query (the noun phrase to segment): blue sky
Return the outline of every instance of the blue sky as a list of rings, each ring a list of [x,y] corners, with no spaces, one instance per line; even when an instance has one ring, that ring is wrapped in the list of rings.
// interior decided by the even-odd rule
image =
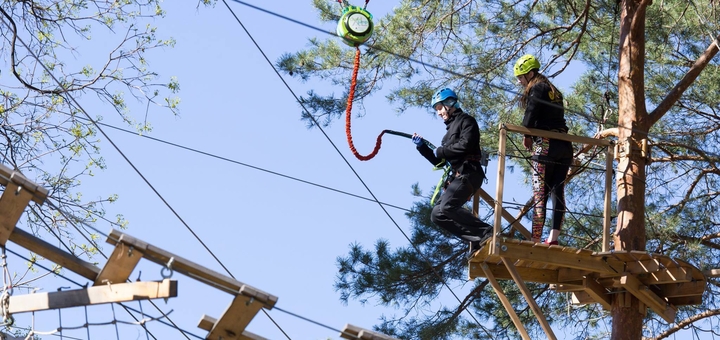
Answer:
[[[393,246],[402,247],[408,243],[398,228],[409,234],[411,230],[403,210],[387,207],[390,217],[374,203],[105,127],[110,138],[238,280],[278,297],[277,307],[340,330],[347,323],[370,329],[382,314],[399,315],[402,311],[375,306],[373,299],[364,305],[355,300],[344,306],[333,288],[337,257],[346,255],[349,245],[356,242],[370,248],[378,238],[388,239]],[[190,3],[166,2],[167,18],[155,20],[159,36],[177,39],[176,48],[153,52],[148,57],[149,66],[165,80],[175,75],[181,84],[181,114],[177,117],[157,109],[148,116],[154,128],[149,136],[247,164],[365,197],[372,196],[319,129],[308,130],[300,118],[301,108],[222,2],[214,8],[197,8]],[[118,194],[119,202],[106,206],[109,216],[122,213],[130,223],[126,232],[147,242],[219,272],[226,273],[180,221],[109,143],[101,142],[108,168],[83,181],[82,193],[88,198]],[[418,182],[423,190],[429,190],[440,177],[416,151],[410,140],[387,135],[378,156],[364,163],[355,159],[347,147],[343,121],[338,121],[324,130],[378,200],[409,209],[412,204],[411,185]],[[367,116],[353,119],[354,144],[363,155],[370,152],[380,131],[384,129],[419,133],[438,146],[445,126],[425,110],[415,109],[398,115],[380,95],[365,102]],[[231,7],[273,63],[283,54],[304,48],[310,37],[326,38],[321,33],[230,1]],[[202,337],[207,333],[196,326],[202,314],[219,317],[233,297],[176,273],[173,278],[179,281],[179,297],[157,303],[179,327]],[[272,309],[268,313],[291,339],[339,339],[337,332]],[[310,1],[274,2],[247,2],[315,26],[321,25]],[[145,333],[138,326],[122,326],[118,337],[113,326],[90,327],[91,338],[146,339]],[[281,331],[261,311],[246,329],[269,339],[285,339]],[[303,95],[309,90],[340,93],[346,89],[317,82],[301,83],[285,77],[295,94]],[[88,99],[85,109],[93,116],[103,115],[104,123],[126,128],[116,114]],[[36,313],[36,330],[50,330],[58,326],[58,311]],[[182,339],[181,332],[152,321],[147,327],[159,339]],[[142,280],[159,280],[161,267],[143,260],[131,279],[142,273]],[[86,322],[83,308],[62,311],[63,327],[78,326]],[[530,189],[521,185],[506,184],[505,200],[526,201]],[[110,306],[90,307],[90,322],[104,322],[114,319]],[[370,1],[367,9],[379,18],[390,12],[395,2]],[[46,292],[73,285],[60,279],[48,277],[38,283]],[[485,190],[494,194],[496,170],[492,161]],[[64,335],[87,339],[87,330],[65,331]],[[462,297],[473,283],[451,287]],[[24,264],[11,256],[11,270],[22,271]],[[115,307],[116,319],[131,320],[127,314]],[[144,311],[154,316],[159,313],[148,304],[143,304]],[[29,325],[27,314],[17,318],[20,326]],[[446,295],[437,304],[456,305]],[[103,243],[106,255],[113,247]],[[67,277],[86,282],[67,272]],[[334,32],[332,24],[321,27]],[[96,257],[102,267],[104,258]]]

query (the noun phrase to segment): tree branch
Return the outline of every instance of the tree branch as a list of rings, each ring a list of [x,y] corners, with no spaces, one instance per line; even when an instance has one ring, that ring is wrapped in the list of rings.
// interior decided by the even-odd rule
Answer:
[[[720,36],[718,36],[695,62],[685,75],[668,94],[663,100],[650,114],[648,118],[650,127],[660,120],[678,100],[687,89],[695,80],[718,52],[720,47]]]

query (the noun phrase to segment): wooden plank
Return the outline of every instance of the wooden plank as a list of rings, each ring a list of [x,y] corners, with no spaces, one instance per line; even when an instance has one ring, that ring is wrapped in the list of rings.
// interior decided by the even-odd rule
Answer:
[[[0,164],[0,184],[7,187],[11,182],[21,187],[26,191],[31,192],[32,200],[39,204],[43,204],[48,194],[48,190],[42,186],[29,180],[19,172],[13,170],[2,164]]]
[[[695,296],[702,296],[706,289],[707,283],[704,281],[691,281],[693,282],[679,283],[667,284],[651,286],[651,289],[661,297],[670,298],[682,297]]]
[[[516,267],[516,269],[522,278],[527,282],[531,282],[553,284],[558,284],[557,274],[558,274],[556,270],[540,269],[521,267]],[[507,280],[512,279],[512,277],[508,270],[503,264],[483,263],[471,262],[469,267],[470,279],[474,279],[478,277],[486,277],[485,272],[482,267],[482,263],[486,265],[496,279]]]
[[[650,273],[653,279],[656,284],[664,284],[673,283],[688,282],[692,281],[692,268],[676,267],[674,268],[668,268],[664,270],[658,272]]]
[[[585,277],[583,283],[584,287],[584,291],[598,303],[606,310],[612,310],[612,299],[605,287],[604,287],[590,277]]]
[[[574,305],[584,305],[597,303],[594,299],[594,298],[584,291],[576,291],[571,293],[571,303]]]
[[[660,261],[657,259],[649,259],[647,260],[635,261],[627,263],[627,271],[636,274],[643,273],[647,273],[660,271],[661,267]]]
[[[230,340],[239,339],[247,326],[257,313],[264,307],[264,303],[249,296],[243,290],[248,286],[243,286],[230,304],[220,318],[216,321],[206,337],[206,339],[219,340]]]
[[[11,182],[7,185],[0,198],[0,244],[5,245],[22,214],[32,198],[32,193]]]
[[[214,325],[218,320],[207,315],[203,315],[200,320],[198,326],[200,328],[207,331],[211,331]],[[241,340],[270,340],[255,334],[248,331],[243,331],[241,335],[236,339]]]
[[[547,336],[550,340],[557,340],[557,338],[544,315],[544,314],[537,304],[532,294],[525,284],[522,278],[518,273],[511,261],[507,258],[503,258],[503,263],[504,263],[527,302]]]
[[[51,261],[93,282],[100,272],[99,268],[88,262],[82,260],[54,246],[19,228],[15,228],[9,239],[13,242]]]
[[[367,330],[350,324],[346,324],[339,336],[344,339],[350,339],[373,340],[398,340],[398,339],[379,333]]]
[[[509,124],[502,124],[508,131],[521,133],[525,135],[530,135],[543,137],[562,140],[578,143],[602,146],[611,146],[613,142],[606,140],[593,138],[573,135],[565,133],[554,132],[543,130],[527,128],[526,127]]]
[[[700,295],[696,296],[680,297],[674,298],[670,298],[668,299],[668,303],[672,304],[674,306],[697,305],[703,304],[702,303],[702,297],[703,296]]]
[[[509,226],[519,231],[527,240],[531,240],[531,235],[527,228],[524,227],[520,222],[520,218],[516,218],[509,212],[500,204],[502,217],[509,223],[513,223]],[[477,194],[492,207],[496,208],[498,206],[495,201],[484,189],[480,188],[476,194]]]
[[[95,280],[94,285],[99,285],[109,283],[119,283],[126,282],[137,265],[143,256],[142,252],[134,249],[134,247],[119,242],[115,247],[107,262]]]
[[[259,301],[265,304],[265,308],[270,309],[274,306],[277,301],[277,297],[261,291],[234,279],[176,255],[113,229],[110,233],[106,242],[115,245],[120,242],[131,245],[137,250],[143,253],[145,258],[151,261],[164,266],[172,259],[172,269],[204,283],[234,295],[239,291],[249,297]]]
[[[531,339],[524,326],[518,316],[509,300],[504,293],[501,287],[493,275],[492,271],[488,267],[487,263],[482,263],[481,267],[485,272],[485,274],[496,293],[498,297],[508,313],[521,336],[525,340],[529,340]]]
[[[675,323],[676,309],[654,293],[633,276],[631,275],[625,275],[619,278],[620,286],[625,289],[641,301],[656,313],[669,323]]]
[[[575,254],[563,253],[538,244],[533,247],[529,247],[508,242],[500,242],[501,256],[512,258],[545,263],[559,267],[579,269],[599,273],[613,273],[622,272],[625,264],[612,258],[591,256],[588,254]]]
[[[177,297],[177,281],[167,279],[160,282],[137,282],[98,286],[81,289],[44,293],[40,293],[21,295],[14,295],[10,297],[9,306],[9,313],[17,313],[74,307],[101,304],[160,298]]]

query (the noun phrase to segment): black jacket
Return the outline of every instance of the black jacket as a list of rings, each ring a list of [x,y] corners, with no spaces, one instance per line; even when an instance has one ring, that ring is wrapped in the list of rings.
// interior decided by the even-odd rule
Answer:
[[[462,173],[468,173],[483,170],[480,166],[480,160],[482,155],[479,142],[480,140],[479,128],[476,120],[458,108],[449,119],[445,122],[447,131],[442,140],[441,146],[436,149],[434,153],[425,143],[417,147],[418,151],[431,163],[436,166],[443,166],[445,161],[449,163],[454,171]]]
[[[561,93],[556,90],[553,95],[551,86],[546,82],[538,82],[529,89],[528,93],[527,104],[522,125],[529,128],[533,128],[564,133],[568,131],[564,114],[563,98]],[[560,140],[550,139],[549,143],[548,156],[532,156],[536,160],[566,160],[572,158],[573,151],[571,142]]]
[[[525,127],[546,130],[554,130],[567,132],[568,130],[564,116],[563,99],[562,94],[556,90],[553,97],[551,87],[548,83],[543,81],[535,84],[528,92],[527,104],[524,117],[522,124]]]

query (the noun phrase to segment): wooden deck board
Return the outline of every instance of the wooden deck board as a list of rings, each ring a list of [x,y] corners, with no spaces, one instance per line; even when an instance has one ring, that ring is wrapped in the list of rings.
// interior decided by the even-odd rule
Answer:
[[[577,292],[577,303],[600,303],[605,309],[611,305],[609,295],[602,292],[631,288],[647,302],[651,308],[667,320],[674,316],[674,308],[663,308],[658,301],[665,299],[673,306],[700,304],[707,285],[706,277],[698,268],[685,261],[674,259],[664,255],[638,251],[626,251],[594,252],[590,250],[536,243],[529,241],[504,238],[499,238],[496,243],[499,255],[489,255],[490,247],[483,247],[469,262],[469,278],[487,277],[481,266],[485,265],[496,279],[512,279],[511,274],[502,262],[504,258],[515,267],[518,274],[526,282],[533,282],[554,285],[554,289],[560,292]]]

